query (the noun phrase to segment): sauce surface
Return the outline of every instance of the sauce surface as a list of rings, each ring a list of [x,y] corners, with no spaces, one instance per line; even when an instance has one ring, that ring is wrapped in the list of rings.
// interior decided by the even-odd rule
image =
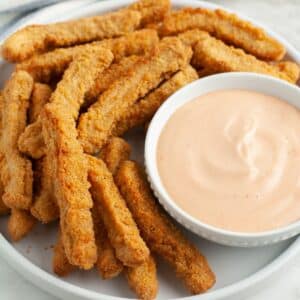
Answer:
[[[163,184],[166,190],[178,206],[194,217],[205,223],[220,228],[237,232],[258,232],[270,230],[289,224],[300,219],[300,113],[298,109],[284,101],[264,94],[243,90],[222,90],[201,96],[180,107],[170,118],[163,129],[158,142],[157,153],[158,170]]]

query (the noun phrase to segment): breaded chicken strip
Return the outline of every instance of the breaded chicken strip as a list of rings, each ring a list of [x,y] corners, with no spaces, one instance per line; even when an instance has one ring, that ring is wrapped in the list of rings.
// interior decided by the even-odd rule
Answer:
[[[35,54],[49,50],[58,47],[66,47],[98,40],[120,36],[135,30],[140,25],[141,15],[139,12],[132,10],[122,10],[103,15],[83,18],[77,20],[44,25],[31,25],[19,30],[10,36],[3,44],[2,53],[3,57],[9,61],[15,62],[19,62],[29,58]]]
[[[59,276],[62,277],[66,276],[74,270],[74,266],[70,264],[66,256],[65,252],[61,233],[60,229],[59,228],[58,236],[56,244],[54,248],[54,254],[52,260],[52,268],[54,273]]]
[[[36,121],[41,111],[44,106],[49,100],[51,96],[52,92],[52,90],[49,85],[45,84],[38,83],[34,83],[34,85],[30,101],[29,112],[28,110],[29,123],[32,123]]]
[[[31,207],[31,213],[35,218],[39,220],[43,223],[48,223],[55,220],[59,218],[59,212],[56,199],[54,194],[52,172],[51,167],[52,163],[46,155],[44,157],[34,162],[34,181],[33,185],[34,189],[33,205]],[[49,102],[52,92],[51,88],[45,84],[35,83],[31,99],[31,105],[29,111],[29,119],[31,123],[37,121],[38,118],[45,104]],[[42,127],[41,125],[39,135],[42,135]],[[40,120],[38,124],[41,124]]]
[[[146,245],[140,236],[139,231],[126,205],[126,204],[114,182],[113,176],[109,171],[103,161],[92,156],[86,155],[89,165],[89,180],[91,184],[91,193],[94,200],[94,204],[102,218],[108,232],[108,236],[111,243],[115,250],[117,258],[127,266],[135,267],[146,261],[149,256],[149,251]]]
[[[42,54],[38,54],[23,62],[17,65],[17,70],[26,70],[36,81],[43,82],[49,82],[54,78],[61,76],[75,56],[92,48],[99,49],[100,46],[111,50],[114,56],[114,61],[118,62],[124,57],[132,55],[140,55],[145,53],[153,47],[159,41],[156,30],[145,29],[130,33],[118,38],[105,40],[88,44],[67,48],[58,49]]]
[[[283,61],[279,62],[276,62],[275,65],[278,69],[280,71],[284,73],[285,73],[285,75],[289,77],[290,80],[289,81],[293,83],[296,83],[299,79],[300,74],[300,70],[299,65],[296,64],[296,63],[289,61]]]
[[[237,16],[219,9],[213,10],[202,8],[185,8],[174,12],[165,18],[160,32],[163,36],[170,35],[174,35],[190,29],[200,29],[208,32],[227,43],[243,49],[247,52],[261,59],[268,60],[279,60],[284,57],[286,50],[279,42],[267,34],[264,30],[257,27],[247,21],[241,19]]]
[[[20,240],[28,234],[32,229],[36,223],[36,221],[31,215],[28,211],[16,209],[11,209],[11,214],[8,221],[8,233],[10,237],[13,241],[18,241]]]
[[[26,127],[24,131],[20,136],[18,140],[18,148],[20,152],[35,159],[39,159],[44,156],[45,152],[45,146],[44,139],[42,133],[42,125],[40,119],[37,120],[37,121],[27,126]]]
[[[207,32],[197,29],[191,29],[193,30],[188,30],[182,33],[178,34],[178,36],[177,36],[182,42],[191,47],[194,49],[198,42],[209,37],[210,36]]]
[[[37,219],[43,223],[49,223],[58,219],[59,217],[59,211],[56,198],[54,192],[54,188],[53,183],[54,179],[52,177],[53,174],[52,169],[52,162],[49,156],[45,155],[44,157],[35,162],[36,168],[34,175],[34,186],[35,188],[34,201],[30,211],[33,216]]]
[[[54,189],[60,212],[60,224],[62,235],[63,244],[65,249],[67,258],[71,264],[84,269],[90,269],[96,261],[97,257],[92,218],[90,210],[92,206],[92,200],[88,190],[90,186],[87,179],[88,169],[88,165],[81,146],[77,140],[77,133],[75,125],[76,118],[78,117],[80,107],[84,100],[84,96],[87,90],[89,90],[98,74],[104,70],[111,62],[113,57],[110,51],[102,49],[103,51],[94,53],[93,51],[83,54],[72,62],[64,74],[62,81],[59,82],[56,89],[51,98],[51,103],[47,104],[43,110],[41,117],[44,137],[47,150],[47,155],[52,162],[52,178],[54,178]]]
[[[94,225],[95,223],[95,217],[97,220],[97,228],[95,225],[96,241],[99,240],[98,247],[98,257],[97,266],[100,276],[104,279],[112,278],[116,276],[123,270],[123,266],[121,262],[116,258],[115,251],[110,242],[107,235],[107,231],[99,213],[95,206],[94,213]],[[103,159],[109,171],[114,175],[122,161],[129,159],[131,148],[129,144],[124,140],[120,138],[112,138],[109,142],[102,150],[99,157]]]
[[[291,83],[295,83],[292,79],[291,75],[284,70],[282,66],[272,65],[264,61],[262,61],[251,55],[245,53],[244,51],[225,44],[223,42],[212,37],[207,37],[199,42],[195,47],[192,63],[195,67],[203,67],[216,72],[238,72],[242,71],[247,72],[252,72],[269,75],[275,77],[285,80]],[[296,68],[297,64],[294,64]],[[291,61],[290,64],[293,64]]]
[[[131,268],[127,267],[124,270],[125,275],[128,283],[131,289],[135,292],[139,299],[146,300],[151,300],[156,298],[158,290],[158,283],[156,269],[156,264],[154,258],[150,255],[146,262],[135,268]]]
[[[105,163],[109,171],[110,171],[114,176],[121,162],[129,159],[131,151],[131,147],[124,139],[117,137],[112,137],[109,141],[103,148],[100,153],[99,156]]]
[[[153,196],[145,175],[135,162],[129,161],[125,161],[121,165],[115,178],[117,184],[121,192],[125,199],[127,204],[137,223],[143,237],[153,252],[159,255],[167,261],[175,270],[178,277],[181,278],[191,293],[196,294],[201,293],[211,288],[215,281],[215,277],[208,264],[204,256],[200,253],[198,249],[189,242],[176,227],[169,218],[159,206]]]
[[[113,126],[122,116],[126,111],[130,105],[134,104],[138,99],[144,96],[151,90],[156,87],[167,77],[181,68],[185,67],[189,62],[192,53],[191,48],[187,47],[177,38],[168,38],[161,41],[158,46],[151,54],[144,57],[134,65],[130,73],[114,82],[112,86],[99,97],[97,101],[88,109],[87,113],[82,114],[78,126],[79,139],[85,152],[90,153],[95,153],[101,149],[112,135]]]
[[[135,64],[136,64],[141,57],[134,55],[127,57],[125,57],[118,62],[113,64],[106,70],[101,74],[98,77],[95,81],[92,87],[86,95],[85,105],[90,105],[99,95],[110,87],[113,83],[113,82],[122,77],[127,75]]]
[[[144,26],[150,23],[154,23],[162,21],[169,12],[171,7],[171,5],[170,0],[140,0],[135,3],[129,6],[128,8],[134,10],[136,10],[141,13],[142,18],[141,19],[141,26]]]
[[[7,82],[3,91],[4,107],[2,115],[2,124],[1,149],[5,156],[5,161],[7,165],[8,174],[7,182],[5,182],[5,189],[3,197],[3,201],[8,207],[18,209],[29,209],[32,201],[32,177],[33,179],[31,162],[27,159],[18,151],[17,146],[18,138],[23,131],[26,125],[27,111],[31,94],[33,87],[33,81],[30,75],[24,71],[19,71],[14,73],[8,82]]]
[[[189,65],[182,70],[178,72],[169,79],[163,83],[157,88],[152,92],[150,92],[147,96],[131,106],[123,115],[119,121],[114,128],[113,133],[116,136],[120,136],[130,129],[134,127],[142,125],[150,120],[162,103],[170,96],[179,89],[185,85],[199,78],[198,77],[197,72]]]
[[[115,251],[108,237],[108,234],[102,219],[101,215],[99,214],[97,205],[94,205],[92,212],[93,217],[94,225],[95,236],[98,254],[98,257],[96,265],[98,272],[102,279],[109,279],[113,278],[117,276],[121,273],[123,269],[123,265],[120,260],[117,259]]]

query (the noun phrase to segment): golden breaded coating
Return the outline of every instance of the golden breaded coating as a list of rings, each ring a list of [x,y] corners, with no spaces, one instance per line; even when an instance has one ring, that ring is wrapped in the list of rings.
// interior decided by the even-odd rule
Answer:
[[[290,82],[295,83],[299,80],[300,73],[300,69],[299,65],[293,62],[289,61],[283,61],[279,62],[274,63],[279,70],[280,71],[284,73],[290,78]]]
[[[3,197],[3,201],[9,208],[24,209],[29,209],[32,201],[32,169],[31,162],[27,159],[18,151],[17,146],[18,138],[23,131],[26,125],[27,111],[29,105],[29,101],[33,87],[33,81],[30,75],[24,71],[19,71],[14,73],[6,84],[3,93],[4,106],[2,114],[2,125],[1,148],[5,156],[5,161],[7,165],[8,175],[8,180],[4,183],[5,189]]]
[[[54,273],[59,276],[62,277],[69,275],[74,269],[74,266],[70,264],[66,256],[63,244],[61,232],[59,229],[57,241],[55,246],[52,261],[52,268]]]
[[[33,89],[30,102],[29,111],[28,110],[29,123],[32,123],[36,121],[41,111],[44,106],[49,100],[51,96],[52,92],[52,91],[49,85],[39,83],[35,83]]]
[[[105,163],[109,171],[114,175],[116,172],[121,162],[129,159],[131,151],[131,147],[124,139],[117,137],[112,137],[109,141],[103,148],[100,153],[99,156]]]
[[[59,217],[59,210],[57,204],[57,200],[55,197],[53,184],[52,171],[52,162],[49,156],[45,155],[44,157],[35,162],[36,168],[34,175],[34,184],[35,190],[34,197],[34,201],[30,211],[33,216],[37,219],[43,223],[49,223],[58,219]]]
[[[139,299],[146,300],[152,300],[156,298],[158,290],[158,283],[156,269],[156,264],[154,258],[150,255],[146,262],[135,268],[131,268],[127,267],[124,270],[125,275],[128,283],[131,289],[135,292]]]
[[[192,294],[202,293],[212,287],[215,282],[215,277],[208,264],[205,258],[196,247],[191,244],[176,227],[168,216],[160,207],[157,203],[153,195],[145,175],[135,162],[129,161],[124,161],[121,165],[115,178],[117,184],[121,192],[125,199],[127,204],[137,223],[142,235],[150,249],[155,253],[159,255],[167,261],[175,270],[178,277],[182,279],[185,284]]]
[[[88,109],[87,113],[82,114],[78,126],[78,131],[79,139],[85,152],[90,154],[95,153],[101,149],[112,135],[112,130],[115,124],[122,116],[130,105],[134,104],[138,99],[144,96],[151,90],[159,85],[170,73],[174,73],[181,68],[185,67],[189,62],[192,53],[191,48],[187,47],[177,38],[167,38],[160,42],[157,48],[149,56],[145,56],[134,65],[130,73],[114,82],[112,86],[102,94],[94,104]]]
[[[124,265],[134,267],[139,265],[145,261],[149,256],[149,251],[146,245],[140,236],[139,231],[126,205],[126,204],[114,182],[113,176],[109,171],[103,161],[92,156],[87,156],[89,167],[89,180],[91,184],[91,193],[94,200],[94,204],[103,220],[108,233],[109,240],[114,248],[117,257]]]
[[[96,243],[98,252],[98,257],[96,265],[98,272],[102,279],[109,279],[113,278],[117,276],[121,273],[123,269],[123,265],[116,257],[115,251],[111,244],[110,240],[108,238],[108,234],[102,219],[98,211],[97,205],[92,208],[92,214],[94,223],[94,227]]]
[[[283,45],[265,32],[264,30],[255,26],[249,22],[241,19],[237,16],[219,9],[213,10],[202,8],[185,8],[174,12],[165,18],[160,33],[164,36],[177,34],[192,29],[200,29],[206,31],[227,43],[243,49],[247,52],[261,59],[268,60],[279,60],[283,58],[286,51]]]
[[[116,136],[120,136],[130,129],[134,127],[142,125],[150,120],[162,103],[170,96],[179,89],[185,85],[199,78],[198,77],[197,72],[189,65],[182,70],[178,72],[169,79],[163,83],[157,88],[152,92],[150,92],[147,96],[131,106],[123,115],[119,121],[114,128],[113,133]]]
[[[45,145],[42,133],[42,125],[40,120],[38,119],[37,121],[27,126],[20,136],[18,140],[18,148],[20,152],[32,158],[37,159],[42,158],[45,153]]]
[[[9,214],[10,210],[4,203],[1,198],[0,200],[0,216],[1,216]],[[4,189],[2,183],[0,187],[0,193],[2,189],[2,194]]]
[[[36,220],[32,217],[28,211],[21,210],[17,209],[11,209],[11,214],[8,221],[8,233],[11,239],[16,242],[20,240],[28,234],[32,229],[36,223]]]
[[[141,15],[139,12],[131,10],[123,10],[102,15],[84,18],[65,22],[43,25],[31,25],[19,30],[10,36],[3,44],[2,53],[3,57],[9,61],[15,62],[19,62],[29,58],[35,54],[49,50],[58,47],[65,47],[90,42],[96,40],[101,40],[107,38],[117,37],[133,31],[140,25]]]
[[[153,23],[162,21],[169,12],[171,7],[171,5],[170,0],[139,0],[133,4],[128,7],[130,9],[135,10],[141,13],[142,18],[141,19],[141,26],[144,26],[150,23]]]
[[[90,49],[94,49],[96,50],[102,47],[109,49],[113,53],[115,62],[119,61],[124,57],[132,55],[140,55],[145,53],[153,47],[159,40],[156,30],[144,29],[130,33],[129,33],[121,37],[113,39],[109,39],[98,42],[66,48],[57,49],[43,54],[36,55],[27,60],[17,65],[17,69],[27,71],[36,81],[43,82],[49,82],[54,78],[61,76],[75,56]]]
[[[182,42],[191,47],[194,49],[194,48],[198,42],[209,37],[209,35],[207,32],[197,29],[191,29],[193,30],[188,30],[182,33],[178,34],[178,36],[177,36]]]
[[[97,77],[91,89],[87,93],[85,97],[85,105],[90,105],[99,95],[110,87],[113,83],[115,81],[121,77],[125,76],[129,73],[133,66],[137,63],[140,58],[139,56],[133,55],[134,56],[125,57],[118,62],[111,65],[110,67]]]
[[[279,78],[287,81],[291,83],[296,83],[291,81],[291,76],[279,67],[260,60],[253,56],[245,53],[244,51],[225,44],[223,42],[212,37],[209,37],[199,42],[198,43],[195,48],[192,63],[195,67],[203,67],[216,72],[252,72],[264,74]]]
[[[79,113],[79,110],[84,101],[84,96],[87,90],[89,90],[98,74],[111,63],[113,58],[111,52],[105,49],[99,53],[92,51],[84,54],[74,60],[64,74],[62,81],[60,81],[52,95],[50,103],[45,106],[41,115],[43,135],[47,149],[47,155],[52,163],[52,178],[54,178],[54,189],[60,212],[60,226],[62,234],[62,238],[67,257],[70,263],[83,269],[90,269],[96,261],[97,257],[97,249],[96,249],[92,218],[90,210],[92,206],[92,200],[88,190],[90,185],[87,179],[88,171],[88,165],[81,146],[77,140],[77,133],[75,123]]]

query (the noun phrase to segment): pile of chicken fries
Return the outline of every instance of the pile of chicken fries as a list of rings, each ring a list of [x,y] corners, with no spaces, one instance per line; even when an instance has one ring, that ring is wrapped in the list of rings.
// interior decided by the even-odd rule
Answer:
[[[132,289],[140,299],[154,299],[158,292],[158,284],[155,257],[162,257],[174,270],[191,294],[203,293],[215,284],[215,276],[203,255],[181,232],[158,204],[151,191],[142,166],[130,160],[131,147],[122,136],[131,129],[147,124],[160,106],[172,93],[196,79],[216,73],[246,71],[270,75],[294,84],[299,79],[299,66],[291,61],[284,61],[286,50],[281,44],[263,30],[223,10],[211,10],[200,8],[185,8],[173,11],[169,0],[141,0],[129,6],[103,15],[47,25],[30,25],[12,34],[2,45],[2,55],[6,60],[15,64],[15,69],[0,94],[1,120],[0,160],[1,164],[1,182],[0,215],[8,215],[8,232],[11,240],[17,241],[28,235],[39,221],[44,224],[59,221],[58,234],[53,256],[53,271],[60,276],[65,276],[77,268],[88,270],[96,266],[102,279],[110,279],[123,273]]]

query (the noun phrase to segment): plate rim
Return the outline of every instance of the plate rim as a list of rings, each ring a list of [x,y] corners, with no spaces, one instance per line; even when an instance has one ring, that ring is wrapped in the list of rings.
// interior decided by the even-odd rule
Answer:
[[[118,297],[107,295],[71,284],[40,268],[23,255],[0,233],[0,256],[13,268],[21,275],[38,287],[56,296],[77,296],[87,299],[129,300],[128,298]],[[271,277],[300,252],[300,237],[298,237],[278,256],[272,261],[256,272],[247,277],[232,284],[216,290],[210,291],[204,294],[177,298],[183,300],[183,299],[190,300],[194,299],[209,300],[220,300],[230,296],[234,296],[241,292],[243,292],[257,284],[261,283]],[[300,52],[296,50],[293,45],[280,35],[274,32],[264,25],[234,10],[229,9],[223,6],[203,1],[193,0],[172,0],[172,4],[179,6],[207,7],[212,9],[221,8],[227,11],[232,12],[264,29],[271,35],[283,43],[287,50],[287,53],[296,61],[300,64]],[[83,11],[103,10],[109,8],[121,7],[135,1],[133,0],[119,0],[117,3],[113,0],[105,0],[107,1],[95,2],[89,1],[86,5],[80,6]],[[30,14],[16,23],[12,28],[17,29],[22,27],[40,14],[43,10]],[[58,6],[62,7],[66,3],[69,10],[63,12],[73,12],[69,0],[55,5],[49,6],[48,9]],[[5,31],[1,36],[0,45],[3,41],[3,37],[6,36]],[[50,16],[49,21],[55,21],[56,17]],[[10,27],[7,31],[11,31]]]

